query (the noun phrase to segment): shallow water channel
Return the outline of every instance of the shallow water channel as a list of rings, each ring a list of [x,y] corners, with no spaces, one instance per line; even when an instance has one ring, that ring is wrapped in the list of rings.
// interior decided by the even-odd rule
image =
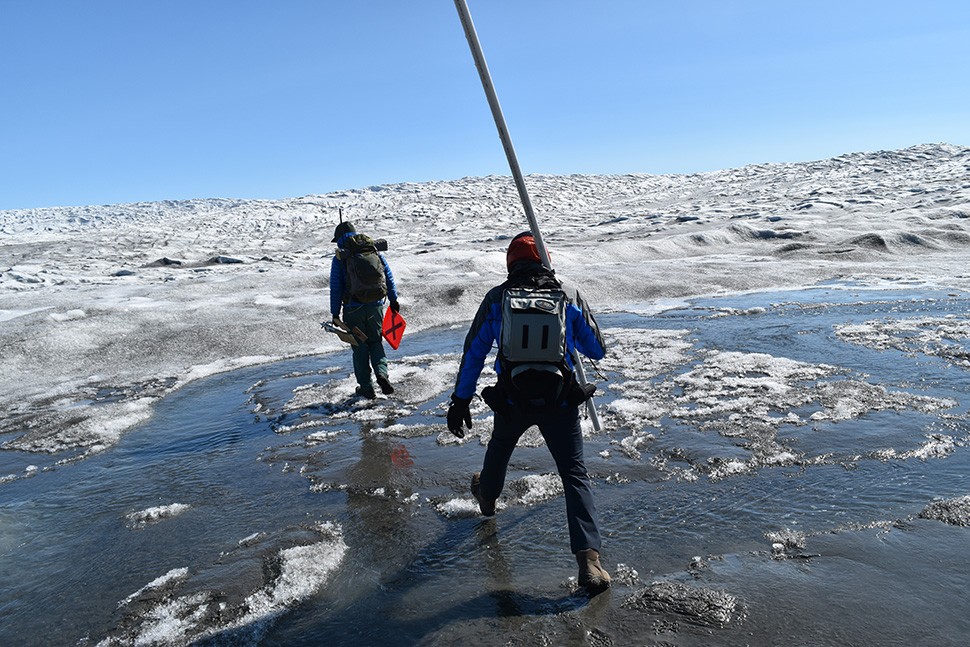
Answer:
[[[575,589],[575,562],[569,553],[563,504],[548,451],[528,435],[513,457],[507,488],[495,519],[477,516],[467,490],[469,475],[480,467],[491,414],[478,404],[473,435],[459,443],[444,430],[444,412],[465,329],[436,330],[411,336],[391,358],[397,394],[368,403],[353,398],[348,353],[257,366],[200,380],[161,400],[153,417],[103,453],[0,485],[0,645],[188,644],[475,645],[963,645],[970,630],[970,501],[968,295],[954,292],[830,288],[705,299],[656,315],[607,314],[597,317],[616,351],[588,376],[601,387],[596,400],[604,430],[596,433],[587,422],[586,457],[605,534],[604,561],[616,580],[611,591],[591,599]],[[0,452],[0,474],[22,470],[27,454]]]

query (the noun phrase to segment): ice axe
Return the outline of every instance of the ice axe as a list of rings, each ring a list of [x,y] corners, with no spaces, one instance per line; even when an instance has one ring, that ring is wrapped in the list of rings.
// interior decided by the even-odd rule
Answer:
[[[341,321],[336,321],[332,322],[322,322],[321,327],[329,332],[336,334],[341,340],[355,346],[360,342],[366,341],[366,334],[357,327],[350,328],[347,324]]]

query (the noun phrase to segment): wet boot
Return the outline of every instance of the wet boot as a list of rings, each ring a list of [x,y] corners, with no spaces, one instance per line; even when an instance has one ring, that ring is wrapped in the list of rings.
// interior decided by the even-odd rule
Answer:
[[[578,583],[591,595],[595,595],[604,591],[610,587],[611,577],[600,562],[598,550],[590,549],[578,551],[576,556],[579,567]]]
[[[471,492],[473,496],[479,504],[480,511],[484,516],[489,517],[494,516],[496,509],[496,500],[487,501],[482,498],[480,492],[480,472],[473,473],[471,480]]]
[[[389,395],[394,393],[394,389],[386,375],[378,375],[376,379],[377,383],[381,390],[384,395]]]
[[[372,386],[365,387],[363,386],[357,386],[355,390],[355,395],[368,399],[376,399],[376,394]]]

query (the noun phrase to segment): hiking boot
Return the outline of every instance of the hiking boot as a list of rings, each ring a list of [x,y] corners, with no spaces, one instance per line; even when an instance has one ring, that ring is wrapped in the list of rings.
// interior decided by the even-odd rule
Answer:
[[[389,381],[387,376],[382,375],[378,375],[376,379],[377,383],[380,388],[382,393],[386,395],[390,395],[394,392],[394,388]]]
[[[369,399],[376,399],[376,394],[373,387],[369,387],[357,386],[355,392],[356,395]]]
[[[496,500],[486,501],[481,497],[480,488],[480,471],[473,474],[471,481],[471,493],[478,503],[481,513],[487,517],[495,516],[496,506]]]
[[[593,549],[588,549],[577,552],[576,556],[579,567],[578,583],[591,595],[595,595],[604,591],[610,587],[611,578],[607,571],[603,568],[599,560],[599,552]]]

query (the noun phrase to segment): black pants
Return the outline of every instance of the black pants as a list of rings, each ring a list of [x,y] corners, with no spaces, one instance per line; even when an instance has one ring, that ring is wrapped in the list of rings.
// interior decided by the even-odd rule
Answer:
[[[600,550],[601,540],[588,474],[584,464],[582,435],[578,406],[567,406],[548,409],[525,410],[510,406],[507,414],[494,416],[494,430],[485,455],[480,484],[482,498],[496,500],[503,490],[509,461],[519,439],[525,431],[534,425],[538,427],[554,459],[563,484],[571,549],[573,553],[586,549]]]

